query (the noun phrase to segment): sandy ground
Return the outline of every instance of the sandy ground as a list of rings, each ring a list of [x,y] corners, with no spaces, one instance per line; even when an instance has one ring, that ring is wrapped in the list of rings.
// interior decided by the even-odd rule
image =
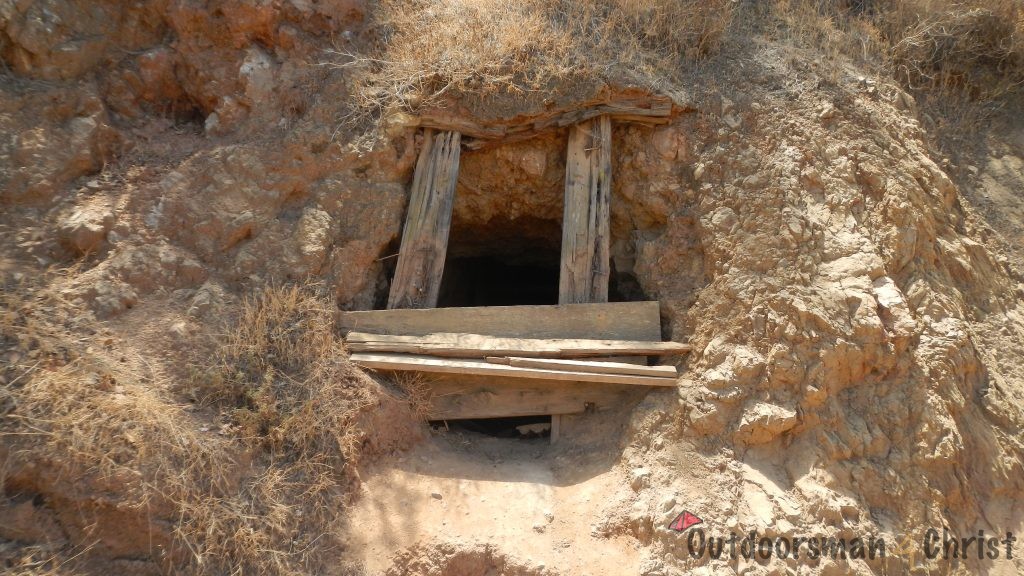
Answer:
[[[372,574],[385,573],[395,557],[404,547],[448,541],[466,544],[495,544],[514,555],[517,563],[540,570],[550,566],[565,574],[588,574],[637,573],[639,563],[638,542],[630,537],[599,538],[592,535],[592,524],[610,494],[620,488],[623,478],[616,468],[608,469],[573,484],[565,484],[556,472],[558,448],[550,445],[546,439],[524,440],[502,440],[464,431],[436,435],[396,460],[384,462],[363,476],[364,485],[350,523],[356,527],[351,544],[353,556]]]

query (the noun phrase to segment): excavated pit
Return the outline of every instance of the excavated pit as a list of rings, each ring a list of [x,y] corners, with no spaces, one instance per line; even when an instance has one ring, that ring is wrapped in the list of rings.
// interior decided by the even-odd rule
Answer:
[[[498,418],[487,418],[444,421],[432,421],[430,425],[436,429],[444,428],[446,430],[466,431],[502,439],[530,440],[550,437],[551,431],[551,416],[546,415]]]

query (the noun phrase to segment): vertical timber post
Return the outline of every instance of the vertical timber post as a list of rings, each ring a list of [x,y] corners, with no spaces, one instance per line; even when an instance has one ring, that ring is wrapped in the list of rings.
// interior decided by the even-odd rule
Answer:
[[[609,232],[611,185],[611,124],[609,116],[605,115],[570,127],[567,152],[559,297],[559,304],[607,302],[610,271],[610,243]]]
[[[456,185],[458,176],[461,137],[460,132],[425,129],[423,146],[417,161],[395,275],[391,284],[387,308],[431,308],[436,306],[445,262]]]
[[[610,208],[611,186],[611,122],[609,116],[603,116],[576,124],[570,128],[566,163],[561,264],[560,268],[559,303],[607,303],[610,273]],[[557,442],[561,431],[561,415],[552,414],[551,443]]]

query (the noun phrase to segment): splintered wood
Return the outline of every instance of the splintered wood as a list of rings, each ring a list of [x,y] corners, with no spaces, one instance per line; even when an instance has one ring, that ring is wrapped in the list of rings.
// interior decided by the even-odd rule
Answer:
[[[559,294],[559,304],[607,302],[610,271],[610,237],[609,233],[611,182],[611,121],[607,115],[575,125],[570,129],[566,167],[562,249]]]
[[[458,132],[448,131],[436,133],[428,128],[425,132],[424,144],[417,162],[396,270],[389,294],[388,308],[428,308],[436,306],[445,260],[459,165],[461,136]]]

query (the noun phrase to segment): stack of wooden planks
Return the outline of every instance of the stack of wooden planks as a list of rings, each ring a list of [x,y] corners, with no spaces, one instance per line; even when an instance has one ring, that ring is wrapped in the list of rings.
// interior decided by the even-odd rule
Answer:
[[[353,364],[376,371],[421,373],[431,392],[430,418],[435,420],[569,414],[614,408],[636,397],[642,387],[673,387],[680,384],[675,366],[647,366],[648,356],[674,356],[690,351],[688,344],[660,341],[660,320],[657,302],[631,302],[502,307],[419,309],[342,312],[340,325],[348,332],[346,340]]]
[[[657,386],[676,386],[676,370],[669,366],[649,366],[617,362],[606,362],[575,359],[589,357],[666,355],[689,352],[689,345],[671,342],[577,339],[543,339],[492,337],[487,335],[460,333],[436,333],[423,336],[387,335],[352,332],[346,338],[353,362],[366,368],[440,373],[507,376],[538,379]]]

